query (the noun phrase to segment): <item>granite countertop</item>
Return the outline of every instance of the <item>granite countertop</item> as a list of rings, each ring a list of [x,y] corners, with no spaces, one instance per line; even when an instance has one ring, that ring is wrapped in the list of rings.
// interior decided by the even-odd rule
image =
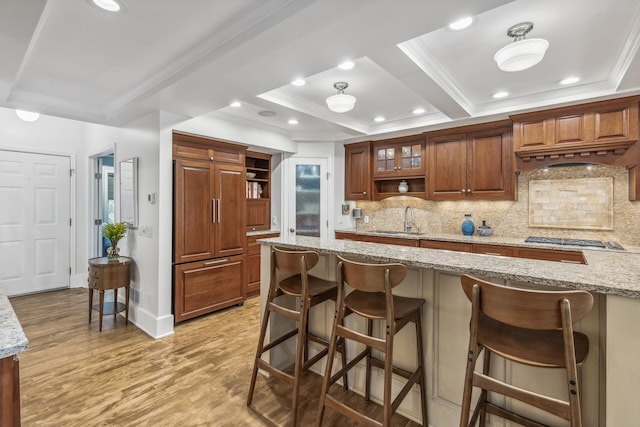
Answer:
[[[245,234],[248,236],[258,236],[268,234],[280,233],[280,230],[259,230],[255,231],[250,231]]]
[[[262,239],[257,242],[272,245],[277,244],[302,249],[311,249],[320,252],[362,258],[375,262],[400,262],[410,267],[434,269],[491,278],[504,279],[570,289],[581,289],[598,293],[640,298],[640,252],[581,248],[587,264],[577,264],[451,251],[345,240],[325,239],[299,236]],[[482,237],[482,242],[495,243]],[[530,245],[537,247],[550,247],[547,245]],[[513,244],[507,241],[502,244]],[[415,238],[431,238],[419,236]]]
[[[433,240],[466,243],[472,243],[498,245],[505,246],[514,246],[551,249],[556,250],[569,250],[573,251],[577,250],[581,251],[586,249],[600,251],[612,251],[617,253],[624,252],[616,249],[586,247],[582,246],[558,245],[554,245],[539,243],[531,243],[525,242],[525,237],[509,237],[490,235],[492,236],[481,236],[477,235],[469,236],[464,236],[460,234],[440,233],[436,233],[430,232],[417,234],[396,232],[388,233],[372,230],[363,230],[348,229],[344,230],[335,230],[336,233],[340,233],[400,238],[414,240]],[[640,247],[627,245],[623,245],[626,252],[640,253]]]
[[[18,354],[27,350],[28,345],[28,341],[24,333],[16,315],[7,297],[0,288],[0,358],[4,358]]]

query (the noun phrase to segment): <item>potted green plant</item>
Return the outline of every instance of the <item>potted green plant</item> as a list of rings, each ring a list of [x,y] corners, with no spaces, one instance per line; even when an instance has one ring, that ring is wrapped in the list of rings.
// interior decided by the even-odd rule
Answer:
[[[125,222],[120,222],[122,223],[104,224],[102,231],[103,235],[110,241],[111,245],[107,250],[109,261],[117,262],[119,258],[119,248],[117,247],[118,241],[125,235],[127,226]]]

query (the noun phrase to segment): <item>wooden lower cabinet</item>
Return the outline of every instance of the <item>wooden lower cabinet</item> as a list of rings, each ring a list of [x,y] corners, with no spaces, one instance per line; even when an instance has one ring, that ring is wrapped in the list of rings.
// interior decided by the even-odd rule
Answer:
[[[261,258],[260,253],[260,245],[256,240],[268,238],[278,237],[280,233],[273,233],[269,234],[264,234],[252,236],[247,236],[247,271],[246,275],[247,281],[247,297],[259,296],[260,292],[260,262]]]
[[[456,251],[463,252],[473,252],[473,248],[471,243],[466,243],[445,241],[425,240],[420,240],[420,247],[424,248],[435,249]]]
[[[174,272],[175,293],[174,298],[174,321],[178,322],[227,307],[241,303],[246,299],[245,262],[245,255],[240,255],[176,265]]]
[[[399,237],[374,236],[366,235],[357,235],[357,241],[378,243],[404,246],[419,247],[419,240],[415,239],[407,239]]]
[[[519,247],[517,250],[517,257],[531,259],[535,259],[571,263],[584,264],[586,263],[584,257],[580,251],[570,251],[546,249],[528,248]]]
[[[490,255],[495,255],[513,257],[515,256],[517,249],[509,246],[499,245],[483,244],[479,244],[473,243],[473,252],[476,253]]]
[[[17,356],[11,355],[0,359],[0,378],[2,381],[2,385],[0,388],[0,426],[21,426],[20,399],[19,361]]]

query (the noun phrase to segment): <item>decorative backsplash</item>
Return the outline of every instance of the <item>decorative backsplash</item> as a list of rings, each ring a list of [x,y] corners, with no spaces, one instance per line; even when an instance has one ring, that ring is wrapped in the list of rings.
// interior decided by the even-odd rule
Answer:
[[[552,179],[529,181],[529,227],[541,227],[590,230],[613,230],[613,177],[603,177],[601,178]]]
[[[403,196],[390,198],[377,202],[358,201],[356,206],[362,209],[362,216],[369,216],[370,222],[365,225],[363,219],[357,219],[357,229],[369,229],[402,230],[405,206],[412,206],[415,211],[415,224],[422,232],[447,233],[461,234],[461,223],[465,213],[471,213],[476,226],[480,225],[484,219],[493,230],[493,236],[518,237],[524,238],[530,235],[552,237],[609,240],[619,241],[621,244],[640,245],[640,233],[636,232],[638,219],[640,215],[640,202],[631,202],[628,198],[628,172],[626,168],[600,165],[582,165],[566,167],[555,167],[524,172],[519,175],[517,187],[518,200],[512,201],[432,201]],[[613,209],[613,228],[608,230],[538,227],[529,227],[529,182],[537,180],[591,179],[592,178],[610,178],[613,183]]]

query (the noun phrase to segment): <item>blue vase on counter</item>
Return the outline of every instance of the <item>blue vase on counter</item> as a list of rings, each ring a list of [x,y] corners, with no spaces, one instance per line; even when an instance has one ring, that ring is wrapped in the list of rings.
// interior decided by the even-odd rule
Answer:
[[[462,222],[461,229],[464,236],[472,236],[474,232],[475,228],[475,226],[470,214],[465,214]]]

